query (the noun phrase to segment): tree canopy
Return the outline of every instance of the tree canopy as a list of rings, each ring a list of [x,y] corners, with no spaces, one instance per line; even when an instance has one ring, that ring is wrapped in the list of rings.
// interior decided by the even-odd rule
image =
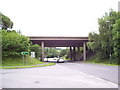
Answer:
[[[2,22],[0,22],[1,28],[7,30],[8,28],[11,29],[13,28],[13,23],[10,19],[10,18],[6,16],[1,13],[0,12],[0,17]]]
[[[103,17],[99,18],[98,17],[99,33],[97,33],[93,32],[89,33],[89,40],[92,41],[88,43],[88,47],[92,50],[96,52],[98,52],[96,53],[100,56],[98,57],[102,59],[100,60],[105,59],[112,59],[116,60],[117,56],[114,55],[117,55],[120,49],[118,49],[120,44],[120,35],[119,37],[120,29],[119,25],[120,23],[120,16],[119,12],[114,11],[111,9],[109,13],[105,13],[105,15]]]
[[[61,50],[59,50],[55,47],[46,47],[45,50],[45,55],[48,57],[58,57],[59,55],[59,51]]]
[[[120,64],[120,19],[119,19],[117,20],[116,20],[115,24],[113,26],[113,34],[112,32],[113,36],[113,39],[114,45],[113,49],[114,53],[114,58],[115,56],[118,61],[118,64]]]
[[[2,56],[5,57],[10,57],[8,56],[13,57],[21,56],[21,52],[24,51],[29,51],[30,43],[29,39],[26,37],[17,33],[17,32],[13,30],[14,31],[9,31],[9,32],[5,30],[2,30]]]
[[[36,57],[37,59],[40,55],[40,46],[38,45],[32,45],[30,42],[29,38],[28,38],[25,36],[20,34],[20,32],[16,32],[15,30],[7,30],[8,28],[12,29],[13,25],[13,23],[10,19],[10,18],[6,16],[1,13],[0,12],[0,16],[2,20],[1,24],[0,22],[1,26],[1,30],[2,29],[0,33],[1,34],[2,32],[2,46],[1,44],[2,48],[2,54],[3,58],[10,57],[16,57],[21,56],[21,52],[25,51],[26,52],[34,51],[36,53]]]

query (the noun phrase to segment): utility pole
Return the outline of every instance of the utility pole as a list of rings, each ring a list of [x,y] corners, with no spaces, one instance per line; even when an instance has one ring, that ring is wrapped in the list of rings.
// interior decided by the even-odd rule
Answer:
[[[112,54],[111,45],[112,36],[111,31],[111,26],[110,21],[105,21],[107,22],[109,26],[108,30],[110,31],[110,38],[109,43],[110,41],[110,48],[109,46],[110,52],[109,56],[110,58],[110,65],[111,63],[111,58]]]

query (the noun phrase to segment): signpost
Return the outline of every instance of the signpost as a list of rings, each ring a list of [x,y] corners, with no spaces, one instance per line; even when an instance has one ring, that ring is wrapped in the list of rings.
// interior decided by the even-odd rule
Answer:
[[[29,55],[29,52],[21,52],[22,55]]]
[[[21,52],[21,53],[23,56],[22,61],[23,59],[23,65],[24,63],[24,55],[29,55],[29,52]]]
[[[31,57],[34,58],[35,58],[35,52],[31,52]]]

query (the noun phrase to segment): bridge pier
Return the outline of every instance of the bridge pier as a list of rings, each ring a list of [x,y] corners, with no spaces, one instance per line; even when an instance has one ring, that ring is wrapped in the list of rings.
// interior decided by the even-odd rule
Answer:
[[[76,49],[77,48],[73,47],[73,58],[74,62],[76,59]]]
[[[83,45],[83,61],[87,60],[86,59],[86,42],[84,42]]]
[[[70,47],[70,59],[71,61],[73,57],[72,56],[72,47]]]
[[[70,47],[70,60],[75,60],[73,61],[77,60],[80,61],[80,57],[81,59],[80,55],[81,57],[80,48],[81,47],[77,47],[78,49],[78,51],[76,51],[76,47]]]
[[[42,51],[41,61],[44,61],[44,41],[41,41],[41,45]]]
[[[78,61],[80,61],[80,53],[81,55],[80,51],[80,47],[78,47]]]

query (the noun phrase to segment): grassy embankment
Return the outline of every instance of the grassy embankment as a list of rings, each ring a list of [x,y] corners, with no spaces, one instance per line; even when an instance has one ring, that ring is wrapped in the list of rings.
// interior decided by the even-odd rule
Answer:
[[[35,58],[27,57],[24,58],[24,64],[23,61],[22,57],[15,58],[9,57],[11,58],[3,58],[2,62],[2,66],[17,66],[28,65],[32,65],[41,64],[45,62],[42,62],[39,60]]]
[[[44,62],[42,62],[38,59],[29,57],[25,57],[24,60],[24,64],[23,61],[22,57],[17,57],[19,58],[3,58],[2,62],[2,66],[4,67],[0,67],[0,68],[4,68],[8,69],[6,68],[10,69],[21,68],[27,68],[36,67],[49,66],[56,64],[54,63],[50,63],[44,64]],[[37,64],[41,64],[42,65],[37,65]],[[32,66],[31,67],[31,65],[32,65]],[[11,68],[11,66],[12,66],[12,67]]]

